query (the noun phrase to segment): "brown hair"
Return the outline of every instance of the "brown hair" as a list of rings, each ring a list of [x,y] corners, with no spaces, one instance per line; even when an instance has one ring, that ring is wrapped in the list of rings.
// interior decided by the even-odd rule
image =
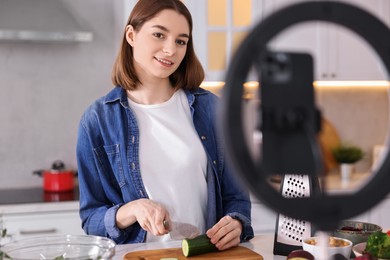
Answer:
[[[185,17],[188,22],[190,30],[190,37],[188,42],[185,56],[177,69],[170,77],[171,84],[176,88],[192,90],[196,89],[200,85],[204,78],[204,71],[194,51],[192,36],[192,30],[193,26],[191,14],[184,4],[179,0],[139,0],[132,11],[129,17],[126,25],[132,25],[135,31],[139,31],[144,23],[156,16],[161,10],[170,9],[176,11]],[[125,89],[130,90],[134,90],[137,83],[141,83],[136,73],[133,62],[133,50],[126,40],[126,32],[125,30],[119,52],[113,67],[112,76],[112,81],[115,86],[119,85]]]

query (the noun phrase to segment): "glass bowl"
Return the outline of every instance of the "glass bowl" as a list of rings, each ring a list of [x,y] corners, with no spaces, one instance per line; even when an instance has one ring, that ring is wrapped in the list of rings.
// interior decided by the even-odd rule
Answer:
[[[106,260],[112,259],[115,253],[115,242],[110,239],[98,236],[82,235],[57,235],[55,236],[51,236],[27,238],[13,241],[4,245],[0,249],[4,254],[13,260],[39,260],[44,259],[59,260],[63,260],[67,259],[72,260],[84,260],[88,259],[95,260],[95,259]]]

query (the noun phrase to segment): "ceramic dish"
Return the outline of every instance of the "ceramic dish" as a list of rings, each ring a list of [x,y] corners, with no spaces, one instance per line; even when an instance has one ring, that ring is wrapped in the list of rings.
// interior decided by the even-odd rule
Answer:
[[[366,242],[361,242],[363,243],[359,243],[353,246],[352,249],[352,250],[356,257],[357,256],[361,256],[366,246]]]
[[[337,229],[333,232],[333,236],[338,237],[344,238],[350,240],[355,245],[363,242],[367,242],[368,237],[373,233],[380,231],[382,231],[382,227],[378,225],[371,223],[362,222],[358,221],[346,220],[340,222]]]
[[[343,246],[329,246],[325,249],[328,256],[332,256],[336,254],[340,254],[344,256],[349,259],[349,258],[351,254],[352,242],[349,240],[341,238],[334,237],[331,239],[342,240],[345,245]],[[318,243],[319,239],[319,237],[313,237],[305,239],[302,242],[302,246],[304,250],[310,252],[315,258],[316,259],[322,259],[323,257],[323,250]],[[312,243],[308,242],[313,240],[317,241],[315,245],[311,244]]]

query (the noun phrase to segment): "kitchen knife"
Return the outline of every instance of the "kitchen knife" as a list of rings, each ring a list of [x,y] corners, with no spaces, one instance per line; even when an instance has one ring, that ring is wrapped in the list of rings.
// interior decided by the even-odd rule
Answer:
[[[169,230],[169,232],[171,239],[175,240],[190,239],[200,235],[200,231],[198,228],[191,224],[182,222],[173,221],[169,222],[164,220],[163,224],[165,228]]]

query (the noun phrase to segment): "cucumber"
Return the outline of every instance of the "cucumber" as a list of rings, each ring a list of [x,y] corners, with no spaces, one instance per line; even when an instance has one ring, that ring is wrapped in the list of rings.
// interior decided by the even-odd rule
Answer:
[[[213,243],[212,244],[210,240],[205,233],[192,239],[184,239],[182,242],[182,250],[185,257],[187,257],[206,253],[216,251],[217,249]]]

